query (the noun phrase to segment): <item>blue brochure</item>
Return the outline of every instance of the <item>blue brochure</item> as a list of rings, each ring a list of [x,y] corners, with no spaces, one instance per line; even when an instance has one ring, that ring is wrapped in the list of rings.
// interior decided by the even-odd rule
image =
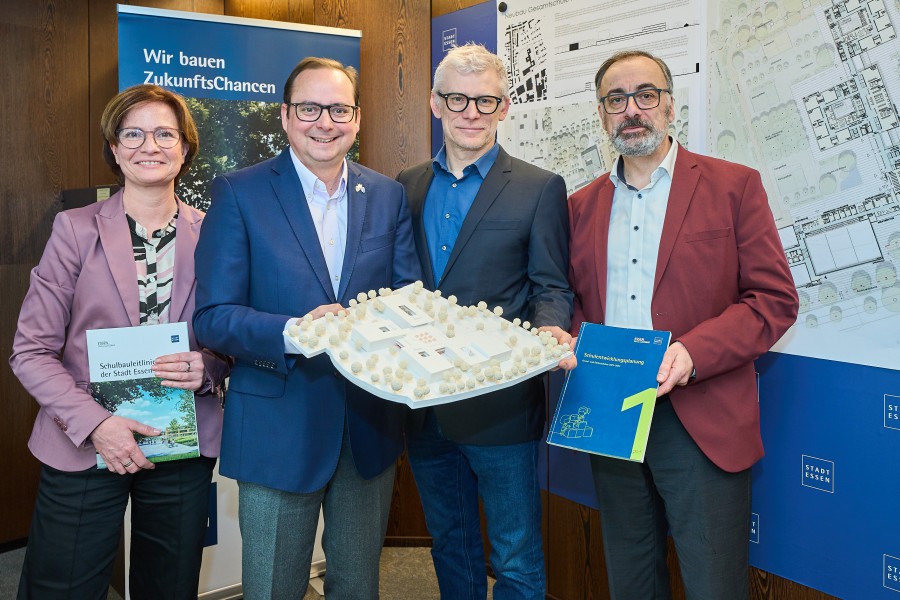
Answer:
[[[589,323],[582,323],[575,350],[578,366],[568,374],[551,424],[547,442],[553,445],[596,454],[634,461],[643,462],[656,400],[657,386],[656,376],[671,336],[671,332],[613,327]]]

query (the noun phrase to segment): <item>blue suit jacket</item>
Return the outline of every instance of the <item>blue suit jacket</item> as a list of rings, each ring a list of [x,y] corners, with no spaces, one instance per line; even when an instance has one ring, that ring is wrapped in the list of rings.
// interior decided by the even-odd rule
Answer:
[[[311,359],[284,354],[283,328],[290,317],[300,317],[320,305],[338,302],[345,305],[360,292],[404,285],[421,278],[413,241],[410,217],[404,189],[397,183],[360,165],[348,163],[348,230],[340,291],[335,298],[323,254],[301,185],[287,148],[279,156],[242,170],[215,178],[212,187],[212,200],[196,251],[197,307],[194,317],[195,332],[204,345],[235,357],[226,403],[220,472],[229,477],[287,491],[308,493],[322,488],[333,475],[338,460],[346,419],[351,450],[358,472],[367,479],[380,473],[395,460],[402,448],[401,424],[404,407],[374,397],[341,378],[325,354]]]

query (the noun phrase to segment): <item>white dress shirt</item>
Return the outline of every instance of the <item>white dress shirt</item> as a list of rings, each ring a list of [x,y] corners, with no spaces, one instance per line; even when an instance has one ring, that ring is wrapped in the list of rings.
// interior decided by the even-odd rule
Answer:
[[[299,160],[291,148],[290,155],[300,181],[313,220],[329,273],[329,277],[336,299],[339,294],[341,274],[346,244],[349,200],[347,186],[347,162],[343,161],[341,178],[337,189],[334,194],[328,194],[326,185]],[[285,325],[285,332],[296,319],[292,317]],[[285,349],[287,353],[294,353],[289,348],[285,340]]]

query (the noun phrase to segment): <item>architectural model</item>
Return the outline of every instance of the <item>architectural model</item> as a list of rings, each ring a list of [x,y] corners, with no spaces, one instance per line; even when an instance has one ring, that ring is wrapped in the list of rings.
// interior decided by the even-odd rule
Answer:
[[[460,306],[454,295],[444,298],[439,290],[427,291],[420,281],[397,290],[383,289],[359,294],[347,309],[313,320],[309,314],[284,333],[288,342],[299,354],[310,357],[326,352],[338,370],[353,383],[382,398],[417,408],[457,401],[507,387],[555,367],[561,359],[572,354],[568,344],[559,345],[556,338],[517,318],[510,322],[502,317],[502,307],[489,308],[484,301],[475,306]]]

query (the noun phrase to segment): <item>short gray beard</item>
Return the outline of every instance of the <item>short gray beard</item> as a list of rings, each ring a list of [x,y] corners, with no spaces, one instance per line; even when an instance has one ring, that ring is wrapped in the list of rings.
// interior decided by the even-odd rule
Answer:
[[[613,146],[621,155],[626,156],[639,157],[651,155],[658,149],[667,135],[667,131],[663,130],[657,129],[648,123],[642,123],[643,126],[647,127],[647,133],[642,135],[637,135],[626,138],[621,136],[617,131],[612,140]],[[631,124],[624,125],[620,129]]]
[[[657,150],[666,138],[668,133],[667,129],[656,129],[652,123],[643,120],[638,117],[620,124],[612,137],[613,146],[621,155],[635,157],[649,156]],[[643,135],[633,135],[627,138],[620,135],[622,129],[636,125],[644,127],[648,132]],[[665,112],[666,117],[670,117],[671,111],[667,105]]]

